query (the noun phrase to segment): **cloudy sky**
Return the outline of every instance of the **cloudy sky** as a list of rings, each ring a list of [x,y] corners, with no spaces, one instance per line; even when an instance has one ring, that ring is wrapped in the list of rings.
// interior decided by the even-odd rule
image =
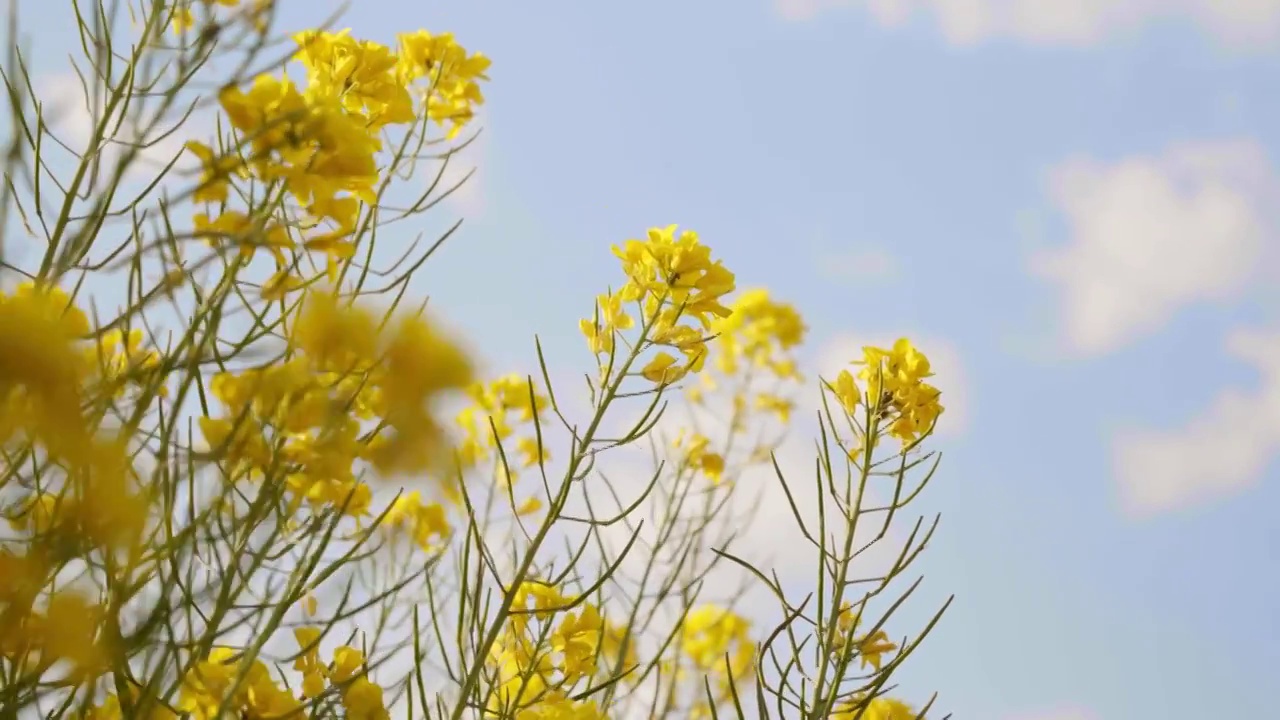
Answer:
[[[470,158],[480,169],[468,193],[443,211],[468,217],[461,233],[426,271],[423,287],[497,366],[526,364],[536,331],[554,352],[582,360],[575,319],[589,313],[592,296],[619,277],[607,246],[656,225],[678,223],[698,230],[747,286],[765,285],[803,309],[812,331],[807,364],[826,371],[851,358],[863,342],[909,335],[935,357],[949,407],[944,464],[928,502],[944,514],[940,534],[928,553],[926,586],[932,597],[958,596],[942,626],[902,675],[907,687],[940,690],[940,704],[961,720],[1187,720],[1269,717],[1280,664],[1280,587],[1274,558],[1280,555],[1280,349],[1279,259],[1280,141],[1280,0],[774,0],[630,3],[362,0],[346,20],[358,35],[387,40],[406,29],[450,30],[494,59],[484,133]],[[37,74],[52,83],[66,72],[67,27],[62,5],[22,1]],[[289,27],[316,23],[329,4],[282,1]]]

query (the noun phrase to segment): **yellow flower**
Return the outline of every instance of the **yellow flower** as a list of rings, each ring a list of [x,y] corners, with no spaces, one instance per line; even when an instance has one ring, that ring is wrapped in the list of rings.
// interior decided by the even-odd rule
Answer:
[[[83,448],[84,462],[73,470],[71,479],[79,498],[74,515],[80,534],[98,547],[113,549],[132,549],[139,543],[149,515],[150,504],[143,493],[130,487],[136,476],[127,445],[128,437],[112,440],[94,439]]]
[[[605,620],[600,645],[601,654],[609,665],[621,671],[629,670],[638,664],[638,658],[635,641],[631,637],[626,628]]]
[[[81,414],[82,384],[87,369],[75,342],[90,332],[87,318],[60,289],[24,283],[11,295],[0,294],[0,396],[16,391],[24,392],[26,423],[56,456],[67,457],[76,455],[88,443],[87,428]]]
[[[546,462],[549,458],[546,451],[534,437],[522,437],[517,442],[517,449],[521,456],[524,467],[532,467]]]
[[[334,650],[330,676],[332,683],[343,683],[354,677],[363,667],[365,660],[364,654],[360,650],[347,646],[341,646]]]
[[[739,678],[750,672],[754,662],[754,648],[748,636],[750,625],[746,619],[728,610],[713,604],[707,604],[690,610],[682,627],[682,649],[699,668],[711,674],[726,672],[726,659],[729,664],[730,675],[734,678]]]
[[[16,531],[28,531],[36,535],[42,535],[51,531],[61,520],[59,510],[64,508],[64,497],[47,492],[36,492],[27,497],[8,518],[9,525]],[[74,501],[67,499],[66,505]]]
[[[238,672],[234,659],[235,650],[225,647],[213,648],[206,660],[199,661],[184,677],[180,692],[180,698],[176,707],[181,712],[190,713],[201,720],[216,720],[218,710],[229,690]]]
[[[131,684],[130,688],[132,697],[132,717],[148,720],[175,720],[178,716],[169,709],[154,699],[138,697],[137,688]],[[87,720],[125,720],[119,698],[116,694],[109,694],[103,701],[101,705],[91,708],[87,715]]]
[[[543,507],[541,499],[535,496],[531,496],[521,503],[516,509],[516,515],[523,517],[538,513]]]
[[[386,404],[386,419],[395,431],[395,435],[379,448],[372,460],[379,471],[386,473],[426,469],[435,463],[443,440],[443,431],[429,414],[429,405],[444,391],[466,388],[472,381],[473,365],[462,349],[422,317],[410,316],[403,319],[392,336],[384,356],[384,372],[380,385]]]
[[[762,393],[756,396],[756,404],[757,408],[775,413],[782,423],[788,423],[790,419],[790,415],[795,406],[791,400],[769,393]]]
[[[423,504],[419,491],[412,491],[397,498],[382,519],[383,526],[392,530],[408,530],[412,535],[414,542],[423,550],[433,550],[436,546],[435,540],[447,537],[452,529],[447,521],[444,508],[438,504]]]
[[[808,329],[801,316],[791,305],[773,300],[767,291],[762,289],[752,289],[742,292],[730,305],[731,314],[712,323],[712,331],[717,337],[717,367],[724,374],[733,375],[739,372],[745,363],[753,367],[767,369],[780,379],[800,380],[794,361],[788,354],[803,341]]]
[[[313,698],[321,694],[324,690],[327,677],[327,666],[321,661],[319,657],[321,633],[320,629],[309,627],[302,627],[294,630],[295,637],[301,650],[300,654],[294,663],[294,669],[301,671],[303,675],[302,693],[305,698]]]
[[[383,703],[383,689],[364,676],[355,679],[346,689],[343,694],[343,704],[347,711],[346,717],[350,720],[386,720],[389,715]]]
[[[709,451],[710,440],[705,436],[694,432],[686,442],[683,430],[674,443],[676,449],[684,449],[685,459],[689,466],[698,470],[707,476],[712,482],[717,484],[722,481],[725,468],[725,460],[721,454]]]
[[[860,717],[861,720],[917,720],[917,713],[912,707],[899,700],[882,696],[878,696],[869,700],[860,697],[856,697],[841,704],[830,716],[830,720],[853,720]]]
[[[898,646],[889,640],[887,635],[883,630],[879,630],[866,637],[856,640],[861,663],[864,668],[869,664],[877,671],[881,670],[882,655],[896,650]]]
[[[423,78],[429,83],[426,93],[426,109],[428,119],[442,126],[449,124],[446,137],[452,139],[474,116],[475,107],[485,102],[478,83],[489,79],[485,73],[490,64],[489,59],[480,53],[470,54],[448,33],[434,35],[424,30],[411,33],[403,33],[398,36],[400,48],[398,73],[407,84]]]
[[[180,34],[193,27],[195,23],[194,15],[190,7],[176,7],[173,11],[173,16],[171,22],[172,28],[175,33]]]
[[[378,354],[378,319],[365,308],[341,302],[333,292],[317,291],[308,294],[304,300],[290,335],[292,345],[306,354],[315,368],[343,373],[367,368],[375,362]]]
[[[599,642],[602,631],[602,619],[597,608],[587,603],[579,613],[569,612],[551,635],[550,643],[553,650],[562,655],[561,667],[564,674],[566,683],[572,683],[580,678],[589,676],[595,673]]]
[[[687,374],[689,368],[677,364],[676,358],[665,352],[659,352],[647,363],[641,371],[641,375],[646,379],[660,385],[665,385],[673,383],[679,380]]]
[[[384,125],[412,122],[415,118],[410,93],[396,75],[398,60],[389,48],[375,42],[357,40],[351,37],[348,30],[334,33],[311,30],[293,36],[300,49],[294,57],[306,67],[309,93],[339,95],[347,112],[365,114],[374,128]]]
[[[251,259],[259,248],[265,248],[272,254],[278,266],[288,264],[283,251],[293,247],[293,242],[286,227],[278,224],[256,220],[238,211],[228,211],[211,220],[205,213],[196,214],[193,218],[195,233],[204,238],[206,243],[212,247],[218,247],[227,240],[237,247],[241,256],[246,259]]]
[[[847,370],[841,370],[836,379],[833,389],[836,396],[846,414],[853,415],[861,399],[861,393],[851,373]]]
[[[99,634],[103,618],[102,609],[77,592],[62,590],[53,594],[42,617],[34,614],[22,628],[16,629],[39,653],[42,662],[51,663],[63,661],[71,664],[73,675],[77,680],[92,679],[106,671],[111,652],[110,644]]]
[[[625,299],[646,299],[651,309],[656,309],[658,303],[668,303],[682,315],[693,318],[709,329],[712,317],[727,318],[732,312],[720,302],[723,297],[734,290],[734,276],[718,261],[711,261],[710,248],[701,244],[696,233],[687,229],[676,235],[677,226],[671,225],[663,228],[650,228],[646,240],[627,240],[622,247],[614,247],[613,252],[621,261],[630,282],[618,293]]]
[[[233,174],[243,176],[247,174],[240,158],[236,155],[217,156],[210,146],[195,140],[185,143],[185,148],[197,157],[202,167],[200,182],[192,197],[194,202],[225,203],[228,199],[230,179]],[[185,10],[189,19],[191,10]]]
[[[570,600],[563,595],[556,586],[539,580],[526,580],[520,584],[514,596],[512,606],[512,623],[521,629],[527,622],[530,614],[540,620],[546,620],[555,612],[560,610],[570,604]],[[532,600],[532,609],[529,605]]]

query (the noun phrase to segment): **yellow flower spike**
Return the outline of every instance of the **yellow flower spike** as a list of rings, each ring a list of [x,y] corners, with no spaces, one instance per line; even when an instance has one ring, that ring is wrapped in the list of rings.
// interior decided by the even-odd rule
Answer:
[[[923,380],[932,376],[931,366],[926,356],[913,346],[909,340],[904,338],[896,341],[892,350],[870,346],[864,347],[859,378],[865,382],[867,402],[879,413],[889,417],[889,433],[904,443],[912,442],[932,426],[944,410],[939,401],[941,392]]]
[[[572,683],[581,678],[590,676],[596,672],[599,639],[602,633],[602,619],[598,611],[593,605],[585,604],[580,612],[567,614],[552,634],[550,640],[551,648],[556,652],[561,654],[561,667],[566,683]]]
[[[701,244],[696,233],[686,230],[677,234],[677,226],[671,225],[664,228],[650,228],[646,240],[628,240],[612,249],[630,280],[616,293],[620,301],[645,300],[646,318],[656,315],[660,303],[668,305],[673,314],[666,317],[658,325],[674,326],[675,317],[681,316],[696,320],[705,330],[711,326],[713,318],[727,318],[732,313],[720,300],[734,289],[734,276],[717,261],[711,261],[710,248]]]
[[[389,48],[374,42],[354,39],[346,29],[338,34],[312,30],[294,35],[299,48],[295,57],[307,69],[308,93],[320,96],[341,95],[343,107],[350,113],[366,115],[374,129],[389,124],[402,124],[416,120],[410,94],[398,76],[398,59]]]

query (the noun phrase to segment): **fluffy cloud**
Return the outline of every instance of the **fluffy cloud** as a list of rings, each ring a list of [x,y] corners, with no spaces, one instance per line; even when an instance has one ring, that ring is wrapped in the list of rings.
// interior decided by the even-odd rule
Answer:
[[[141,114],[132,110],[125,118],[113,117],[108,124],[109,142],[99,151],[105,167],[111,167],[128,148],[130,144],[140,145],[135,161],[126,171],[125,180],[149,182],[177,156],[179,160],[174,169],[184,176],[198,168],[198,162],[183,150],[184,143],[191,138],[207,140],[208,119],[198,112],[188,116],[177,130],[170,132],[182,117],[185,105],[180,101],[168,115],[173,119],[163,121],[150,131],[144,126],[152,120],[155,111],[150,107]],[[101,117],[102,99],[94,106],[88,102],[83,82],[74,73],[62,73],[39,78],[36,84],[41,90],[42,113],[50,130],[57,139],[77,154],[83,153],[88,147]],[[63,151],[54,153],[53,165],[59,167],[63,161],[76,162],[76,158]],[[53,149],[54,143],[45,142],[45,153]],[[102,90],[91,86],[90,90]]]
[[[1062,293],[1061,325],[1068,347],[1083,355],[1100,355],[1157,330],[1185,306],[1199,302],[1226,302],[1240,298],[1260,261],[1266,235],[1274,229],[1279,184],[1262,148],[1250,140],[1179,144],[1159,156],[1126,158],[1108,165],[1085,157],[1067,161],[1050,174],[1050,199],[1063,217],[1070,237],[1067,244],[1039,252],[1031,260],[1032,271],[1056,284]]]
[[[447,203],[457,212],[467,218],[474,218],[484,211],[485,203],[483,179],[490,153],[489,142],[490,125],[486,116],[478,115],[476,119],[460,137],[460,142],[475,136],[464,148],[441,160],[443,170],[434,167],[425,173],[425,183],[437,183],[433,193],[433,198],[449,192]]]
[[[800,522],[809,533],[817,533],[820,505],[815,478],[818,450],[815,446],[816,429],[807,417],[798,417],[787,437],[774,453],[786,486],[771,465],[763,465],[750,469],[735,479],[734,500],[712,524],[706,538],[716,544],[733,535],[730,553],[769,575],[776,574],[784,587],[812,589],[820,553],[806,538]],[[622,504],[629,504],[652,479],[654,465],[647,442],[641,447],[616,449],[600,459],[600,470],[621,493]],[[902,539],[892,532],[856,561],[859,575],[873,576],[884,571],[901,550]],[[635,511],[634,518],[647,518],[641,537],[651,542],[658,531],[655,520],[668,514],[669,490],[649,496]],[[734,589],[746,576],[740,567],[723,562],[708,581],[711,598]],[[751,614],[759,621],[776,620],[778,604],[769,593],[753,592],[746,597]],[[657,425],[653,438],[673,439],[689,423],[682,409],[672,408]],[[723,408],[716,407],[699,414],[698,427],[718,444],[722,435],[712,424],[715,417],[727,417],[732,412],[726,402]],[[624,545],[631,531],[619,524],[604,532],[615,551]],[[880,527],[874,520],[863,523],[857,534],[859,547],[873,541]],[[592,492],[593,504],[603,504],[602,515],[616,511],[607,493],[602,489]],[[691,520],[701,511],[701,500],[694,497],[681,512]],[[646,558],[634,551],[623,566],[638,571]],[[887,495],[872,487],[872,497],[863,501],[867,507],[882,504]],[[827,523],[834,522],[835,512],[829,499],[826,504]],[[632,426],[634,422],[618,423],[619,428]]]
[[[1125,432],[1116,439],[1113,455],[1114,469],[1123,508],[1132,515],[1144,516],[1177,510],[1239,492],[1256,483],[1269,462],[1280,453],[1280,332],[1239,331],[1228,338],[1228,348],[1232,355],[1256,368],[1261,380],[1255,389],[1231,388],[1220,394],[1213,404],[1184,427],[1160,431],[1144,430]]]
[[[821,251],[817,257],[819,275],[824,278],[833,282],[857,286],[888,281],[894,279],[898,272],[897,260],[894,256],[882,248],[866,245],[859,245],[848,249]]]
[[[995,38],[1007,37],[1034,44],[1055,45],[1089,45],[1132,30],[1145,23],[1168,19],[1178,19],[1193,22],[1225,43],[1259,48],[1280,33],[1280,0],[1059,0],[775,0],[775,7],[784,18],[795,21],[810,19],[827,10],[849,6],[864,7],[874,20],[885,26],[898,26],[918,16],[930,17],[950,44],[971,45]]]
[[[968,421],[967,414],[968,396],[967,379],[961,355],[955,345],[943,339],[912,334],[907,334],[916,346],[929,357],[935,376],[933,383],[942,390],[942,404],[946,409],[938,424],[937,433],[939,437],[952,437],[962,433],[967,427]],[[828,379],[833,378],[842,369],[850,368],[851,361],[860,358],[864,345],[891,346],[897,337],[885,334],[861,335],[846,334],[832,337],[821,345],[817,358],[817,369],[819,374]],[[805,400],[818,400],[806,396]]]

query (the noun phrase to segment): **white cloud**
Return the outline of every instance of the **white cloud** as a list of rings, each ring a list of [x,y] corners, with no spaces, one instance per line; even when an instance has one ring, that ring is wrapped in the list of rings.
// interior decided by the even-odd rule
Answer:
[[[942,391],[942,401],[945,411],[939,421],[936,432],[939,437],[953,437],[962,433],[968,426],[968,396],[967,377],[962,357],[954,344],[944,339],[907,333],[912,342],[928,357],[935,376],[931,382]],[[817,371],[823,378],[832,379],[843,369],[852,369],[849,363],[861,357],[863,347],[867,345],[890,347],[898,336],[875,334],[864,336],[845,334],[830,338],[820,346],[817,359]],[[819,400],[807,396],[804,400]]]
[[[108,122],[108,143],[99,150],[105,169],[112,167],[131,144],[142,145],[125,175],[126,180],[149,181],[176,157],[180,158],[173,171],[186,173],[198,168],[198,163],[188,154],[183,152],[183,145],[188,139],[201,137],[205,128],[204,117],[196,112],[185,119],[179,129],[166,135],[182,117],[181,113],[185,108],[180,100],[168,113],[173,121],[163,120],[153,130],[139,125],[151,123],[155,110],[150,106],[141,111],[133,110],[124,118],[114,117]],[[77,154],[82,154],[88,147],[101,117],[102,99],[94,106],[87,100],[84,84],[74,73],[60,73],[37,79],[36,86],[41,88],[40,99],[45,122],[55,137]],[[101,92],[103,88],[90,85],[90,92]],[[53,143],[45,142],[45,150],[51,150]]]
[[[1032,271],[1056,284],[1062,292],[1062,329],[1067,346],[1081,355],[1100,355],[1161,328],[1180,309],[1198,302],[1228,302],[1241,297],[1260,262],[1266,235],[1277,227],[1274,217],[1280,186],[1261,146],[1246,140],[1175,145],[1159,156],[1126,158],[1110,165],[1086,158],[1070,159],[1051,172],[1050,198],[1064,218],[1070,238],[1066,245],[1040,251],[1031,258]]]
[[[490,124],[485,116],[478,116],[459,138],[465,139],[475,137],[469,144],[449,157],[433,193],[436,197],[452,189],[447,199],[448,204],[466,218],[474,218],[483,212],[486,203],[483,181],[490,155],[489,142]],[[435,182],[439,168],[433,168],[425,173],[427,184]]]
[[[1184,427],[1167,430],[1138,430],[1120,434],[1113,449],[1113,469],[1123,509],[1134,517],[1175,511],[1243,491],[1257,483],[1267,464],[1280,454],[1280,332],[1240,331],[1228,337],[1228,350],[1237,358],[1255,367],[1261,378],[1257,389],[1230,388],[1221,393],[1211,406]]]
[[[817,533],[819,508],[815,475],[816,448],[811,423],[799,418],[774,454],[786,484],[785,489],[771,464],[758,465],[734,477],[733,499],[707,530],[706,541],[713,545],[733,536],[729,552],[770,576],[775,572],[785,588],[810,588],[816,581],[819,551],[807,540],[796,516],[797,511],[808,533]],[[651,480],[654,468],[646,440],[643,448],[620,448],[600,458],[600,469],[623,494],[622,503],[630,503]],[[665,493],[651,495],[635,510],[633,518],[646,518],[647,525],[641,537],[651,542],[659,532],[655,519],[667,516],[667,494],[678,493],[664,476]],[[857,561],[858,573],[873,576],[898,555],[901,539],[891,535]],[[748,576],[736,565],[723,561],[709,582],[709,600],[731,592]],[[671,408],[654,429],[653,440],[672,439],[688,424],[682,408]],[[753,592],[747,598],[753,618],[761,622],[776,618],[778,605],[769,593]],[[723,443],[722,434],[709,427],[708,419],[727,416],[731,412],[727,402],[721,412],[713,409],[699,416],[700,430],[709,436],[716,447]],[[619,524],[605,531],[612,549],[621,549],[631,531]],[[690,523],[703,509],[698,490],[680,514]],[[638,572],[649,559],[645,553],[632,552],[624,566]],[[606,490],[592,490],[593,504],[605,503],[604,515],[615,509]],[[869,521],[858,531],[859,545],[869,542],[876,536]],[[826,509],[828,524],[833,522],[835,510],[828,501]],[[704,560],[710,559],[709,548],[703,548]],[[880,503],[873,499],[864,501],[868,507]],[[704,478],[694,478],[695,485],[706,482]],[[816,393],[816,387],[806,387],[805,392]],[[748,584],[753,588],[760,584],[753,579]]]
[[[844,7],[864,7],[874,20],[886,27],[898,26],[918,16],[928,16],[938,27],[948,42],[955,45],[971,45],[995,38],[1007,37],[1034,44],[1079,46],[1093,44],[1133,30],[1146,23],[1170,19],[1191,21],[1224,43],[1249,47],[1262,47],[1280,34],[1280,0],[1041,0],[775,0],[775,7],[783,18],[794,21],[808,20],[827,10]]]
[[[859,285],[878,283],[893,279],[899,273],[896,258],[885,249],[867,245],[861,245],[840,250],[829,250],[818,253],[817,258],[819,275],[826,279],[844,284]]]

